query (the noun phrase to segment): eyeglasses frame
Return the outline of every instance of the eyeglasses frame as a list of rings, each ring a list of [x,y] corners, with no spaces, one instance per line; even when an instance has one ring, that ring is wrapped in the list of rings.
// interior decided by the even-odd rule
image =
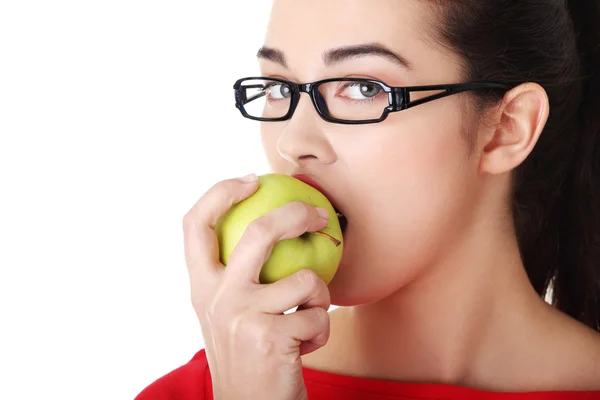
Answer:
[[[396,87],[390,86],[378,80],[363,78],[332,78],[301,84],[277,78],[263,77],[245,77],[237,80],[233,86],[235,93],[236,106],[245,118],[265,122],[273,122],[286,121],[292,117],[300,100],[301,93],[307,93],[310,97],[314,107],[321,118],[326,121],[332,123],[352,125],[377,123],[385,120],[391,113],[405,110],[435,100],[471,90],[488,89],[508,89],[512,87],[503,83],[487,82],[479,82],[417,86],[406,86]],[[389,106],[385,107],[380,118],[367,120],[349,120],[333,118],[320,108],[317,99],[318,89],[322,84],[333,82],[361,82],[379,84],[388,95]],[[245,110],[244,105],[257,98],[243,99],[241,95],[243,82],[249,80],[265,80],[277,82],[288,85],[292,92],[290,108],[285,116],[278,118],[267,118],[250,116]],[[410,101],[410,92],[444,90],[444,92],[422,98],[414,101]]]

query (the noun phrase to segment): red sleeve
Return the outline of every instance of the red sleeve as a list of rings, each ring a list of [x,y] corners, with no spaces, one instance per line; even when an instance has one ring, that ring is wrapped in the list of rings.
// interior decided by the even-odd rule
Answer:
[[[212,383],[205,351],[203,348],[186,364],[174,370],[153,382],[137,395],[134,400],[213,400]]]

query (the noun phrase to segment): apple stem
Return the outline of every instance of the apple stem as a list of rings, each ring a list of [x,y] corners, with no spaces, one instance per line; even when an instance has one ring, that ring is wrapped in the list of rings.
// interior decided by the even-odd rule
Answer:
[[[332,241],[336,247],[340,246],[341,242],[341,241],[337,239],[326,233],[319,231],[315,231],[317,232],[311,232],[325,237]]]

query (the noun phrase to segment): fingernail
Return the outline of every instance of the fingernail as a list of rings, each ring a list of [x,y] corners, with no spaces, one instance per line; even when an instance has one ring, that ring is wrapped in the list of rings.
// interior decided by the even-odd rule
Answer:
[[[256,181],[258,178],[256,174],[252,173],[253,174],[250,174],[240,178],[238,178],[239,180],[245,183],[248,183]]]
[[[321,208],[315,208],[318,213],[323,219],[328,220],[329,218],[328,213],[325,209]]]

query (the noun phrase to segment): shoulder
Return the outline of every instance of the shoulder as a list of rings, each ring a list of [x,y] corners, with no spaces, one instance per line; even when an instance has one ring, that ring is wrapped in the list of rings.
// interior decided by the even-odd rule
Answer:
[[[196,353],[192,359],[187,363],[161,377],[152,383],[136,396],[134,400],[167,400],[175,398],[182,400],[207,400],[213,398],[211,377],[208,363],[204,348]]]
[[[563,387],[575,390],[600,390],[600,333],[561,312],[557,311],[559,315],[553,328],[548,330],[544,359],[545,369],[550,380]]]

